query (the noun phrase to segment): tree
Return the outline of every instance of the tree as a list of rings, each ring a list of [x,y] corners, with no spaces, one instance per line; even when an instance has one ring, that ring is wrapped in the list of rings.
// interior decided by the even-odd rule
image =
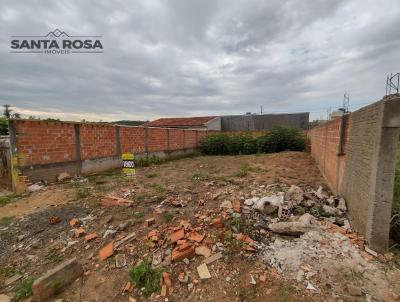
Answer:
[[[7,135],[8,133],[8,128],[7,119],[3,117],[0,117],[0,135]]]

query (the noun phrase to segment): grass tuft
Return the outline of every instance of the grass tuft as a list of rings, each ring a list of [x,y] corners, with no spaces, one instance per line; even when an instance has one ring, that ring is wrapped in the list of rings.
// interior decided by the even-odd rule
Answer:
[[[14,288],[15,294],[11,301],[12,302],[16,302],[28,297],[32,294],[32,285],[34,281],[34,278],[32,277],[28,277],[21,282]]]
[[[129,271],[129,275],[130,279],[134,282],[136,288],[144,288],[143,295],[147,298],[153,293],[160,291],[160,282],[162,274],[164,270],[163,268],[157,269],[152,269],[151,264],[144,261],[134,267]]]

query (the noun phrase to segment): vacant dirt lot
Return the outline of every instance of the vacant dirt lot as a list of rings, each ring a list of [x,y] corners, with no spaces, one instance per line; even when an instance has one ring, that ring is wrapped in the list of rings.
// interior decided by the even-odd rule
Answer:
[[[400,290],[398,281],[400,276],[395,257],[389,254],[376,257],[364,252],[362,239],[341,226],[343,218],[328,217],[319,210],[321,200],[327,200],[330,195],[322,177],[309,154],[300,152],[285,152],[277,154],[240,156],[203,156],[178,160],[155,166],[139,168],[135,178],[127,179],[118,170],[50,186],[24,197],[10,199],[10,203],[0,208],[0,292],[12,297],[22,291],[18,284],[31,277],[36,278],[63,261],[76,257],[83,264],[84,274],[55,297],[64,301],[128,301],[128,297],[141,301],[261,301],[397,301]],[[274,233],[267,226],[280,220],[276,211],[266,214],[247,205],[250,198],[268,196],[287,192],[293,184],[300,187],[306,197],[290,210],[290,220],[309,212],[318,218],[312,225],[313,230],[299,237]],[[129,283],[128,271],[142,261],[152,263],[154,267],[163,267],[172,281],[166,297],[160,295],[160,290],[145,299],[143,289]],[[204,280],[200,279],[197,268],[209,255],[191,255],[174,261],[174,252],[184,245],[201,247],[212,255],[221,253],[223,257],[207,265],[211,278]],[[135,232],[134,239],[124,244],[104,261],[99,260],[99,250],[111,241],[118,242]],[[105,195],[132,201],[127,205],[104,207]],[[180,242],[171,241],[171,235],[183,230],[184,236]],[[116,254],[125,257],[126,265],[116,268]],[[95,233],[97,238],[86,242],[84,235]],[[77,236],[78,225],[86,232],[83,236]],[[77,225],[71,226],[70,220],[77,218]],[[154,217],[154,223],[145,223]]]

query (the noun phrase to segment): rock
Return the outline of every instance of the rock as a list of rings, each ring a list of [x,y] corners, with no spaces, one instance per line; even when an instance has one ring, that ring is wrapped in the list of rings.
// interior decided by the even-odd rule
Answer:
[[[250,284],[255,285],[256,285],[256,281],[254,277],[252,276],[254,275],[250,275]]]
[[[307,213],[300,217],[298,221],[282,222],[278,222],[269,224],[269,229],[274,232],[276,233],[295,236],[298,236],[310,231],[319,229],[316,225],[312,224],[313,220],[313,216]]]
[[[52,269],[47,272],[38,279],[33,282],[32,288],[33,296],[36,301],[43,301],[47,299],[55,294],[60,292],[63,288],[77,279],[83,273],[83,269],[81,265],[76,258],[74,258],[64,262]]]
[[[348,284],[347,287],[347,291],[348,291],[350,295],[355,296],[361,296],[362,294],[361,288],[353,285]]]
[[[244,204],[248,206],[254,206],[252,205],[260,199],[258,197],[254,197],[249,199],[248,199],[244,201]]]
[[[283,196],[283,192],[279,194],[264,197],[254,202],[253,207],[255,209],[261,212],[263,212],[267,214],[271,214],[276,211],[278,210],[279,206],[281,206],[284,200]]]
[[[342,198],[340,198],[339,201],[337,208],[338,209],[341,211],[346,212],[347,210],[346,201]]]
[[[63,180],[69,179],[71,178],[70,174],[67,173],[67,172],[64,172],[60,173],[57,177],[57,181],[60,182],[65,181]]]
[[[303,194],[303,190],[299,187],[295,185],[292,185],[286,193],[284,198],[285,200],[294,202],[294,205],[296,205],[300,204],[303,200],[304,199]]]
[[[206,264],[204,263],[202,264],[201,265],[197,267],[197,269],[200,279],[204,280],[205,279],[210,279],[211,277],[210,273]]]
[[[103,235],[103,239],[104,239],[110,236],[113,237],[115,236],[113,235],[115,235],[117,231],[115,230],[108,229],[108,231],[107,229]]]
[[[322,185],[321,187],[320,185],[317,191],[313,191],[314,194],[320,199],[326,199],[327,197],[327,196],[323,191]]]
[[[157,251],[153,253],[152,262],[152,267],[155,268],[159,266],[162,262],[162,255],[161,251]]]
[[[188,275],[184,272],[180,272],[182,273],[179,273],[178,280],[182,283],[186,283],[184,284],[188,283],[189,279]]]
[[[309,281],[306,288],[307,290],[316,291],[317,290]]]
[[[328,206],[329,205],[323,205],[323,207],[322,208],[325,214],[325,215],[332,216],[339,216],[343,213],[341,211],[336,208]]]
[[[26,189],[28,189],[28,191],[32,192],[36,192],[42,189],[43,187],[43,186],[37,183],[35,184],[34,184],[30,186]]]

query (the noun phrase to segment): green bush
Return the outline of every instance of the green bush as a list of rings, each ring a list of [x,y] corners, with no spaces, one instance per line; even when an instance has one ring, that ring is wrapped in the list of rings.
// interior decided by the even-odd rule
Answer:
[[[8,129],[7,120],[5,118],[1,117],[0,118],[0,135],[7,135],[8,133]]]
[[[249,135],[243,134],[232,135],[224,134],[216,134],[207,136],[202,140],[201,147],[202,152],[209,155],[226,155],[249,154],[253,154],[257,152],[257,139]]]
[[[295,128],[285,127],[274,127],[270,132],[258,138],[258,149],[260,152],[271,153],[286,151],[305,151],[305,138],[303,134],[299,130]]]
[[[202,141],[201,146],[202,152],[208,155],[227,155],[248,154],[252,154],[260,152],[271,153],[284,151],[288,150],[293,151],[303,151],[305,148],[305,138],[299,130],[295,128],[283,127],[275,127],[269,132],[259,137],[253,137],[247,134],[215,134],[206,136]]]
[[[134,267],[129,271],[129,275],[130,279],[134,282],[136,288],[141,289],[139,288],[144,288],[143,293],[146,298],[150,296],[152,293],[160,291],[160,282],[162,274],[164,270],[163,268],[153,269],[149,263],[144,261]]]

